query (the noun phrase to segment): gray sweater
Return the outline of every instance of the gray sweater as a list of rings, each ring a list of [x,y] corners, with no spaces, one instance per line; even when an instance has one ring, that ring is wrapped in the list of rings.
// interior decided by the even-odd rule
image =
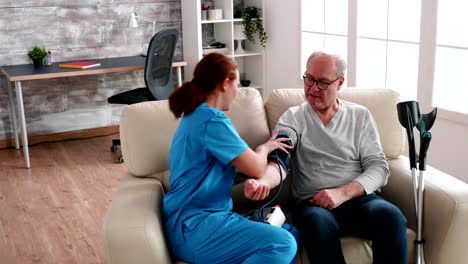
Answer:
[[[338,111],[326,127],[308,102],[301,105],[289,108],[280,118],[276,127],[282,133],[286,133],[290,136],[295,147],[292,157],[292,189],[294,197],[298,200],[310,199],[322,189],[335,188],[354,180],[360,183],[368,195],[386,184],[389,174],[388,165],[382,150],[376,125],[369,111],[363,106],[338,99],[339,103]]]

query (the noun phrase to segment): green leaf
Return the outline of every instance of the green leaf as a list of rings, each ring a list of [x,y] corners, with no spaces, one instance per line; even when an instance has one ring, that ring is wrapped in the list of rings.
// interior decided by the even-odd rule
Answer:
[[[48,54],[44,47],[41,48],[36,45],[30,49],[28,50],[27,55],[32,59],[41,59],[45,58]]]
[[[264,48],[266,46],[266,42],[268,37],[263,27],[262,19],[260,16],[260,11],[262,10],[254,6],[248,6],[243,9],[242,18],[242,23],[244,27],[244,33],[247,39],[253,43],[255,43],[254,33],[257,33],[261,44]]]

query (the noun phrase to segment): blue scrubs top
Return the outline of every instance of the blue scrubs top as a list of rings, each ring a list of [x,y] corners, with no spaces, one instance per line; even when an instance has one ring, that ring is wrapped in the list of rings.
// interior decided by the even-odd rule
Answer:
[[[228,117],[219,109],[209,107],[206,103],[202,103],[193,113],[183,117],[173,139],[169,159],[171,173],[170,178],[170,191],[165,195],[163,209],[165,224],[165,230],[171,246],[176,247],[186,242],[183,235],[184,228],[190,230],[199,224],[207,215],[218,214],[230,214],[232,210],[231,190],[235,175],[235,168],[229,162],[247,150],[248,146],[239,135]]]

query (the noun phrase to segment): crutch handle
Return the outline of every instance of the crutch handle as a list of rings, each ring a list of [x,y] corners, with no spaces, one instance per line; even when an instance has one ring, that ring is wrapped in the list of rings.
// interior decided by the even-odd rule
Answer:
[[[406,130],[408,138],[409,155],[410,163],[410,168],[412,169],[417,167],[417,154],[415,150],[414,138],[413,133],[413,127],[418,123],[420,118],[419,103],[415,101],[404,101],[406,102],[401,102],[397,104],[398,119],[400,123]]]
[[[425,170],[426,165],[426,161],[427,153],[430,143],[432,136],[430,132],[429,132],[426,131],[421,133],[420,140],[419,162],[419,170]]]

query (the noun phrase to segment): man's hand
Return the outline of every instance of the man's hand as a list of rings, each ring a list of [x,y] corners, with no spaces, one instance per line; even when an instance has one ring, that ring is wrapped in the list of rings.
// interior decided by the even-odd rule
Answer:
[[[329,189],[325,189],[316,194],[313,198],[309,200],[309,203],[329,210],[335,209],[343,203],[351,199],[365,194],[365,191],[362,185],[355,181],[349,183],[341,186],[337,188]]]
[[[268,184],[262,183],[257,180],[253,179],[249,179],[244,182],[244,194],[246,198],[253,200],[262,200],[266,198],[269,194],[270,190],[270,188]]]
[[[325,189],[316,194],[313,198],[309,200],[309,203],[326,209],[331,210],[337,207],[347,200],[347,198],[341,190],[337,188],[333,189]]]

